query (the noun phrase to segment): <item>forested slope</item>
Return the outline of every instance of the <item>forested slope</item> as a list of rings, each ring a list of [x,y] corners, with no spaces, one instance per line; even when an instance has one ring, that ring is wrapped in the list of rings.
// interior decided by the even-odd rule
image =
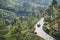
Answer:
[[[37,1],[37,2],[36,2],[36,0],[33,0],[32,5],[29,3],[29,0],[28,1],[26,0],[27,2],[24,1],[24,0],[21,0],[19,1],[19,0],[0,0],[0,40],[44,40],[43,38],[39,37],[37,35],[34,34],[34,26],[37,23],[38,20],[40,20],[41,17],[43,17],[43,14],[44,14],[45,21],[47,22],[45,23],[44,28],[45,31],[47,32],[48,34],[52,35],[54,38],[56,38],[57,40],[60,40],[59,37],[60,37],[60,34],[59,33],[60,33],[60,30],[58,29],[59,26],[58,26],[58,23],[60,25],[60,6],[59,5],[57,5],[53,7],[53,5],[51,5],[45,10],[45,12],[43,13],[39,11],[43,11],[46,7],[44,6],[45,4],[43,6],[40,6],[41,4],[39,3],[40,0]],[[27,15],[28,14],[32,16],[22,16],[22,15]],[[21,3],[21,5],[19,5]],[[48,31],[46,31],[47,29]],[[19,16],[19,17],[16,17]],[[25,2],[23,3],[23,2]],[[16,4],[16,3],[18,3]],[[36,4],[36,3],[38,3]],[[39,4],[37,5],[37,4]],[[32,5],[34,5],[32,6]],[[23,14],[21,15],[21,14]],[[57,25],[55,26],[55,25]],[[20,2],[21,1],[21,2]],[[22,1],[23,1],[23,2]],[[35,7],[36,7],[36,8]],[[57,35],[58,34],[58,35]]]
[[[53,36],[56,40],[60,40],[60,4],[59,6],[55,0],[52,4],[52,5],[49,6],[45,11],[44,18],[45,16],[45,22],[44,29],[49,35]]]
[[[38,17],[41,16],[39,13],[35,14],[37,13],[33,13],[31,17],[29,16],[21,16],[17,17],[16,14],[16,13],[9,11],[8,11],[4,9],[0,9],[0,40],[45,40],[43,38],[39,37],[33,33],[34,29],[34,27],[35,23],[42,17]]]

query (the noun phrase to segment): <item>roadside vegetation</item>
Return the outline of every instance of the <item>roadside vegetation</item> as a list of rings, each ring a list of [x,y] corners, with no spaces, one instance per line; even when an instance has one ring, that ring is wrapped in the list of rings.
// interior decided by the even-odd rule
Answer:
[[[44,15],[45,19],[44,30],[44,31],[55,38],[56,40],[60,40],[60,5],[58,5],[56,1],[51,4],[53,5],[50,5],[45,11],[45,15],[44,13],[45,17]]]

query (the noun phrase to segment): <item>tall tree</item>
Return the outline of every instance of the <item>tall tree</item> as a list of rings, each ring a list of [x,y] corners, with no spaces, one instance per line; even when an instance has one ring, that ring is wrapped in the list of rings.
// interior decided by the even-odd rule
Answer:
[[[56,0],[52,0],[52,6],[57,5],[57,1]]]

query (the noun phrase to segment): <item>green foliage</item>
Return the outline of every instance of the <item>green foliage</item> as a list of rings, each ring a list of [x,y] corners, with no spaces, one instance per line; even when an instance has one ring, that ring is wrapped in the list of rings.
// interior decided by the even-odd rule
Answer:
[[[41,17],[43,17],[42,15],[43,15],[42,13],[41,14],[39,13],[40,12],[40,7],[36,7],[36,8],[29,3],[27,2],[22,3],[20,2],[20,0],[19,1],[16,1],[16,0],[0,0],[0,40],[44,40],[43,38],[37,36],[37,35],[34,34],[33,31],[34,31],[34,26],[37,23],[38,20],[40,20]],[[60,40],[59,38],[60,38],[59,32],[60,33],[60,29],[59,30],[57,25],[59,24],[60,25],[60,6],[57,5],[57,2],[54,0],[52,1],[52,5],[48,7],[47,9],[45,10],[45,14],[44,13],[45,21],[46,21],[46,23],[45,22],[44,29],[49,34],[52,35],[53,37],[56,38],[57,40]],[[24,13],[24,15],[26,14],[30,14],[31,16],[21,16],[19,14],[21,14]],[[57,5],[56,7],[52,7],[52,6]],[[17,17],[16,14],[20,17]],[[43,10],[43,8],[41,8],[42,10],[41,11]],[[39,9],[38,11],[37,9]],[[32,13],[32,16],[31,13]],[[17,4],[19,4],[17,5]],[[14,13],[14,12],[16,12]],[[21,4],[20,3],[21,3]],[[36,11],[37,10],[37,11]],[[18,13],[18,14],[17,14]]]
[[[55,5],[57,5],[57,1],[56,0],[52,0],[52,6]]]
[[[55,40],[60,40],[60,34],[59,36],[60,32],[60,25],[59,27],[60,23],[60,6],[56,4],[56,6],[55,7],[50,5],[45,11],[45,16],[44,14],[45,20],[45,22],[44,29],[47,33],[55,38],[57,39]],[[54,4],[53,3],[53,5],[54,5]]]
[[[46,2],[42,2],[39,0],[36,1],[36,0],[35,1],[31,0],[29,3],[29,0],[0,0],[0,9],[3,9],[9,11],[15,12],[17,15],[17,16],[24,15],[31,15],[34,11],[34,13],[39,12],[37,13],[42,13],[46,7],[47,6],[48,6],[51,1],[49,0]],[[46,4],[45,5],[45,3],[46,3]],[[38,5],[39,5],[39,6],[38,7]],[[40,6],[41,5],[43,6]]]
[[[32,14],[31,18],[30,16],[23,16],[17,17],[15,14],[15,13],[1,9],[0,10],[0,40],[45,40],[42,38],[37,36],[33,33],[34,29],[34,26],[36,22],[40,19],[40,14],[39,13],[35,14],[37,13],[33,14]]]

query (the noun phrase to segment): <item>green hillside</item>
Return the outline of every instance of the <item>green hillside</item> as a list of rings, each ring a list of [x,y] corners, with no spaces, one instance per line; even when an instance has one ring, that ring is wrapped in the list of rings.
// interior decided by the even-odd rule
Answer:
[[[0,40],[44,40],[44,39],[39,37],[33,33],[34,29],[34,27],[35,23],[42,17],[38,17],[40,16],[39,12],[38,14],[33,13],[35,14],[32,14],[31,18],[30,16],[23,16],[17,17],[16,14],[10,11],[5,11],[7,10],[0,9]]]
[[[26,0],[0,0],[0,40],[44,40],[44,39],[40,37],[35,34],[34,33],[35,28],[34,27],[37,22],[43,17],[45,18],[45,23],[43,29],[45,32],[53,37],[57,40],[60,40],[60,4],[59,6],[55,0],[52,1],[52,2],[51,1],[47,1],[47,0],[42,2],[42,3],[40,5],[41,0],[35,1],[37,0],[30,0],[32,1]],[[52,3],[50,4],[52,5],[47,4],[49,2],[50,2]],[[44,3],[43,2],[47,2],[46,3],[46,4]],[[48,6],[47,8],[45,7]],[[28,2],[25,2],[26,1]]]
[[[44,31],[46,31],[49,35],[53,36],[56,40],[60,40],[60,5],[57,5],[56,0],[55,3],[52,4],[54,5],[50,5],[45,11],[45,15],[44,13],[45,20]]]

